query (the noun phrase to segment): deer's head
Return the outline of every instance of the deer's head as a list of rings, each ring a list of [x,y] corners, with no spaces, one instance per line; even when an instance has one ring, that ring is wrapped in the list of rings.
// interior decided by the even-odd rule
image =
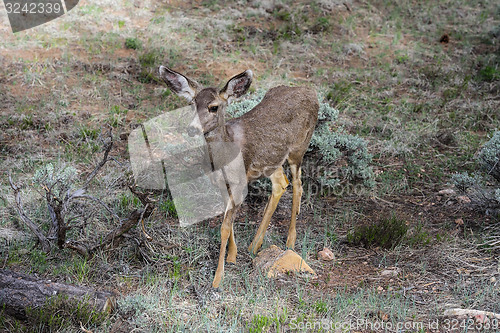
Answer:
[[[159,72],[160,76],[166,83],[170,90],[180,96],[185,98],[191,103],[195,105],[198,116],[198,118],[193,121],[188,128],[188,134],[192,136],[203,133],[204,134],[208,133],[219,127],[222,129],[225,123],[224,119],[226,108],[232,100],[245,94],[248,90],[252,81],[252,70],[247,70],[231,78],[221,90],[212,87],[204,88],[195,81],[187,77],[164,66],[159,66]]]

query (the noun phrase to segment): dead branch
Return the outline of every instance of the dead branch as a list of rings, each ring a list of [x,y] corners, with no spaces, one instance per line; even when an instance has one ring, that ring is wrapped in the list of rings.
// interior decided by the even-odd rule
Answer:
[[[99,291],[85,287],[53,282],[49,280],[43,280],[29,275],[23,274],[8,270],[0,270],[0,308],[5,309],[7,313],[21,319],[25,319],[30,316],[28,309],[38,309],[42,308],[49,303],[52,298],[62,297],[67,297],[66,301],[62,301],[57,305],[59,310],[63,307],[76,309],[84,304],[90,307],[91,309],[100,313],[111,313],[115,307],[115,296],[111,293],[104,291]]]
[[[149,198],[148,194],[144,193],[141,192],[137,190],[135,185],[133,186],[128,185],[129,189],[141,202],[144,206],[145,206],[154,202],[153,200]]]
[[[104,145],[104,154],[102,159],[101,160],[96,166],[92,172],[91,172],[87,178],[83,187],[84,190],[87,189],[90,183],[97,174],[101,169],[107,162],[109,160],[108,156],[113,146],[113,141],[112,130],[110,126],[108,134],[108,139],[110,139],[106,142],[105,143],[103,139]]]
[[[90,251],[87,245],[81,243],[81,242],[69,240],[64,245],[65,248],[71,249],[75,251],[84,257],[89,257],[90,255]]]
[[[495,313],[487,311],[478,310],[470,309],[466,309],[454,308],[456,309],[451,309],[445,310],[444,315],[447,316],[484,316],[492,318],[500,319],[500,314]]]
[[[115,218],[119,220],[120,219],[118,215],[102,201],[99,199],[89,195],[80,195],[78,196],[74,196],[74,198],[81,198],[90,200],[95,202],[102,206],[105,210],[109,212]]]
[[[78,189],[70,194],[70,189],[67,190],[66,193],[62,199],[54,195],[51,191],[46,189],[46,196],[49,207],[49,211],[51,211],[51,218],[53,215],[57,223],[56,231],[57,235],[57,243],[59,248],[62,249],[66,246],[66,233],[70,228],[65,220],[66,210],[72,200],[76,198],[83,198],[92,200],[98,202],[102,206],[116,218],[118,217],[110,208],[101,201],[91,196],[85,194],[86,190],[91,182],[109,159],[108,156],[113,146],[113,137],[111,128],[109,128],[108,137],[109,138],[104,144],[104,152],[103,157],[86,179],[85,183],[82,188]]]
[[[74,250],[83,256],[87,257],[92,254],[96,251],[112,243],[117,239],[122,236],[141,221],[145,218],[149,217],[152,213],[154,209],[149,204],[143,209],[139,210],[135,210],[130,214],[128,218],[123,221],[119,226],[107,234],[107,236],[98,244],[92,246],[88,246],[79,242],[69,241],[64,244],[64,247]]]
[[[154,201],[149,196],[150,193],[144,193],[129,185],[130,190],[141,202],[145,208],[132,211],[126,219],[122,219],[109,207],[101,200],[86,193],[86,191],[91,182],[110,158],[109,155],[113,145],[113,137],[110,129],[108,133],[108,139],[104,143],[104,152],[103,157],[86,179],[84,185],[80,188],[74,191],[71,188],[71,184],[66,186],[59,193],[55,193],[53,189],[58,180],[53,184],[41,184],[44,194],[40,193],[45,197],[51,221],[47,237],[42,233],[40,229],[26,214],[23,209],[19,187],[15,185],[9,174],[9,180],[16,198],[17,210],[22,220],[37,237],[45,252],[49,252],[51,248],[51,241],[57,240],[58,247],[71,249],[86,257],[90,256],[96,251],[112,243],[121,237],[145,218],[149,217],[154,211]],[[101,206],[117,220],[121,222],[116,228],[107,234],[99,244],[86,244],[80,241],[66,240],[66,232],[72,227],[68,223],[72,220],[66,216],[71,204],[71,203],[78,199],[89,200],[97,203]],[[149,241],[151,238],[145,231],[144,225],[142,223],[142,230]]]
[[[116,239],[121,236],[129,230],[136,225],[145,217],[149,217],[153,211],[153,207],[148,205],[142,210],[134,210],[124,222],[119,226],[107,235],[100,244],[93,247],[89,252],[93,252],[111,243]]]
[[[44,252],[49,253],[51,249],[50,241],[44,236],[39,228],[26,214],[24,210],[23,205],[21,198],[20,192],[20,188],[13,183],[10,172],[9,175],[9,181],[10,185],[14,192],[16,207],[17,212],[21,219],[37,238]]]

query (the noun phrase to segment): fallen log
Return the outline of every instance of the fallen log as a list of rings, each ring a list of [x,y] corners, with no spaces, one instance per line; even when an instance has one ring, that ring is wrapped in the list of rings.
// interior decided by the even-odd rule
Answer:
[[[471,309],[464,309],[456,308],[454,309],[449,309],[445,310],[444,315],[447,316],[485,316],[491,318],[500,319],[500,314],[495,313],[487,311]]]
[[[113,311],[115,304],[115,298],[113,294],[108,292],[98,291],[85,287],[76,286],[35,278],[35,277],[7,270],[0,269],[0,311],[4,311],[7,314],[22,320],[29,319],[30,315],[34,313],[39,313],[45,310],[52,311],[64,310],[64,313],[75,314],[77,310],[81,313],[83,308],[90,315],[106,315]]]

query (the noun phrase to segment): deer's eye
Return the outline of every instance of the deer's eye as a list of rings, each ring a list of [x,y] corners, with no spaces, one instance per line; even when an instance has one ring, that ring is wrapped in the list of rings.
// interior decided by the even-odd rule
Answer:
[[[208,108],[209,112],[214,113],[216,113],[218,110],[218,106],[212,106]]]

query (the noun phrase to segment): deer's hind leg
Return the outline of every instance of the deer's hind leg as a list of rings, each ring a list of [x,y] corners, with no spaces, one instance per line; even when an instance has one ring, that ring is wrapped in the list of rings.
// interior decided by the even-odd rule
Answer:
[[[296,217],[300,212],[300,208],[301,198],[303,191],[301,179],[301,169],[300,164],[290,164],[290,169],[292,176],[293,194],[292,205],[291,220],[288,233],[287,240],[286,244],[287,248],[294,249],[296,238]]]
[[[270,177],[272,184],[272,193],[267,204],[265,209],[263,218],[260,224],[256,234],[250,246],[249,247],[249,251],[256,255],[263,242],[264,236],[267,229],[270,223],[271,218],[283,193],[284,193],[289,183],[289,182],[284,173],[282,167],[279,167]]]

